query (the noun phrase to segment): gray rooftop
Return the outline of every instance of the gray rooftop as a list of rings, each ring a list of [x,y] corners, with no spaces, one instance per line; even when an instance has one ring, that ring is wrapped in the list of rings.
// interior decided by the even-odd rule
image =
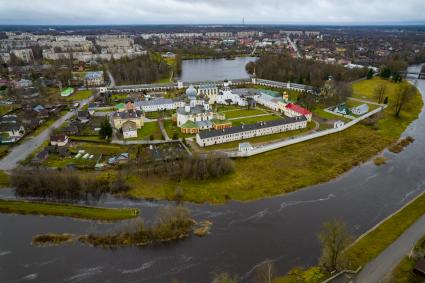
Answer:
[[[297,122],[304,121],[308,120],[303,116],[298,117],[289,117],[282,119],[275,120],[263,122],[259,122],[254,124],[249,124],[237,126],[219,130],[215,130],[203,131],[199,133],[199,138],[203,139],[221,136],[232,134],[245,132],[255,130],[268,128],[287,124],[291,124]]]
[[[147,106],[161,105],[172,104],[174,103],[172,99],[158,98],[150,100],[139,100],[135,102],[136,106],[140,107]]]
[[[198,114],[202,113],[211,112],[211,110],[205,110],[204,106],[200,105],[195,105],[197,106],[190,107],[190,112],[186,112],[185,109],[185,107],[181,107],[177,108],[177,112],[180,114],[185,115],[194,114]]]

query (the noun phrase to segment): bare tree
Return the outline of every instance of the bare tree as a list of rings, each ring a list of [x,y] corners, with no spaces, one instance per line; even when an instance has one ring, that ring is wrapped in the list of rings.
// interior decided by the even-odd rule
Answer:
[[[375,87],[374,91],[374,95],[378,102],[379,103],[381,104],[384,100],[384,98],[387,92],[387,89],[385,85],[381,84],[376,87]]]
[[[238,280],[237,276],[233,276],[228,273],[220,273],[213,279],[212,283],[237,283],[238,281]]]
[[[276,276],[275,265],[273,261],[269,260],[268,260],[259,265],[255,270],[255,277],[254,282],[259,283],[271,283]]]
[[[412,98],[416,91],[416,89],[414,86],[405,84],[400,86],[396,93],[394,105],[395,117],[399,117],[401,111],[408,101]]]
[[[331,272],[340,269],[344,263],[344,251],[352,241],[352,237],[348,231],[346,227],[345,223],[338,219],[334,219],[330,221],[325,223],[324,223],[318,237],[321,243],[322,247],[322,254],[320,260],[320,265],[328,271]]]

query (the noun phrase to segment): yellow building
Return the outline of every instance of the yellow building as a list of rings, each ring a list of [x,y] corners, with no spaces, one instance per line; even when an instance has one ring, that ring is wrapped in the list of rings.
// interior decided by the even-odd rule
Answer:
[[[122,125],[126,122],[130,121],[135,123],[137,128],[140,129],[144,124],[144,116],[141,111],[127,110],[129,111],[118,111],[113,114],[112,119],[112,123],[114,128],[118,130],[122,129]]]

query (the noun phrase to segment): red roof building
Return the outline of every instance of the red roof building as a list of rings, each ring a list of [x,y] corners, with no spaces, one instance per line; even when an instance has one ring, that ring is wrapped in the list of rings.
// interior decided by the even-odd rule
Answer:
[[[311,121],[312,115],[312,113],[308,110],[300,106],[293,103],[289,103],[285,106],[284,110],[284,114],[289,117],[301,116],[305,116],[308,120],[309,121]]]

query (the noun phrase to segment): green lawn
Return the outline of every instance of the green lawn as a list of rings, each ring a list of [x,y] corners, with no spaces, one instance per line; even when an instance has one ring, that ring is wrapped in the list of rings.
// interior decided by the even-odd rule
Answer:
[[[111,96],[111,100],[113,101],[118,100],[124,100],[130,95],[126,94],[112,94]]]
[[[84,100],[85,99],[89,98],[92,94],[92,90],[88,89],[89,90],[78,90],[68,97],[66,97],[67,100],[76,101]]]
[[[162,134],[159,127],[157,122],[146,122],[142,128],[140,129],[138,129],[138,137],[136,138],[126,139],[129,140],[149,140],[151,135],[153,136],[155,140],[161,140],[163,139]]]
[[[166,131],[170,138],[173,138],[174,134],[177,134],[179,138],[184,138],[193,137],[196,135],[194,134],[185,134],[181,133],[181,129],[175,125],[173,124],[171,120],[164,120],[164,127]]]
[[[353,97],[356,98],[368,100],[375,102],[377,101],[374,95],[374,90],[377,86],[382,85],[386,86],[387,91],[387,95],[389,98],[394,97],[397,90],[400,85],[392,82],[393,81],[383,79],[379,77],[375,77],[370,80],[364,80],[353,84]],[[407,83],[406,81],[402,83]]]
[[[196,202],[223,203],[230,199],[245,201],[286,193],[311,185],[328,181],[336,177],[362,162],[366,161],[388,146],[396,141],[407,126],[416,119],[422,108],[423,102],[418,92],[413,99],[407,103],[399,118],[393,117],[391,105],[386,111],[375,127],[359,124],[339,133],[286,147],[244,159],[235,159],[235,173],[220,178],[201,181],[186,180],[178,183],[162,178],[150,177],[142,181],[137,175],[131,183],[133,187],[131,195],[137,197],[145,197],[157,199],[169,199],[173,197],[176,186],[183,188],[185,200]],[[389,97],[390,103],[393,97]]]
[[[17,105],[0,105],[0,116],[2,116],[12,111],[17,108]]]
[[[8,187],[9,185],[9,177],[5,172],[0,170],[0,188]]]
[[[133,208],[121,208],[123,209],[92,207],[67,204],[50,203],[8,200],[0,200],[0,213],[28,214],[37,215],[61,216],[86,219],[114,221],[131,218],[138,216],[140,210]]]
[[[322,107],[318,107],[311,111],[316,116],[326,120],[340,120],[346,122],[352,121],[351,120],[351,119],[329,113],[325,111],[324,110]]]
[[[269,121],[273,120],[282,119],[282,117],[280,116],[275,115],[271,114],[272,115],[258,116],[259,117],[243,118],[239,119],[231,120],[232,124],[232,126],[238,126],[242,124],[242,123],[247,124],[253,124],[262,121]]]
[[[223,112],[222,112],[225,116],[228,119],[233,118],[250,116],[262,114],[267,114],[268,112],[258,109],[249,109],[251,110],[245,109],[239,109],[237,110],[230,110]]]
[[[365,236],[348,249],[348,255],[353,268],[355,269],[359,266],[363,266],[368,262],[377,256],[387,247],[393,242],[409,227],[418,219],[425,214],[425,193],[392,217],[387,220]]]
[[[164,111],[146,112],[144,116],[150,119],[156,119],[162,116],[165,117],[171,117],[172,115],[175,111],[169,110],[168,111]]]

